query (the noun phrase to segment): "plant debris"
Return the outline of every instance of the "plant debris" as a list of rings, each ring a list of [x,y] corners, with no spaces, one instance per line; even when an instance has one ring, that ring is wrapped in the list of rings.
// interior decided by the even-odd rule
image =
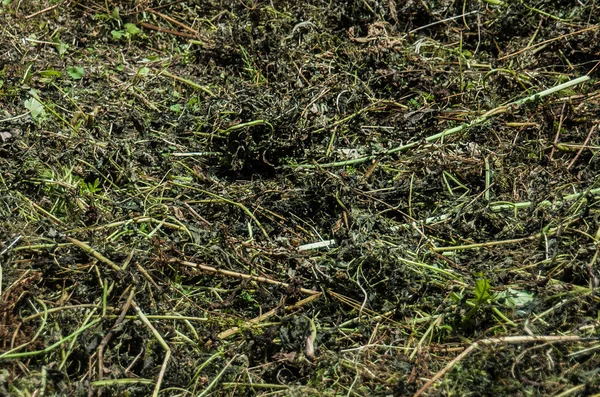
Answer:
[[[0,395],[137,396],[280,396],[593,395],[600,393],[598,347],[600,208],[599,118],[600,4],[594,1],[344,1],[134,0],[46,1],[0,0],[0,351]]]

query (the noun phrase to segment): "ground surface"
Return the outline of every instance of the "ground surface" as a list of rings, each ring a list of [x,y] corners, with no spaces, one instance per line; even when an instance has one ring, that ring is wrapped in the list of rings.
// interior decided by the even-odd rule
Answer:
[[[598,244],[600,240],[599,116],[600,4],[594,0],[477,1],[381,0],[316,1],[4,0],[0,1],[0,395],[56,395],[199,396],[282,395],[315,396],[494,395],[542,396],[592,395],[600,392],[598,341]]]

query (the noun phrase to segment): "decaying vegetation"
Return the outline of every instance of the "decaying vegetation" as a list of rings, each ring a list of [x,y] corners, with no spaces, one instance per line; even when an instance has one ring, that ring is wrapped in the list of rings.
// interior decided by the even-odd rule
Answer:
[[[366,396],[455,395],[584,396],[600,393],[598,370],[598,258],[600,237],[599,118],[600,5],[597,1],[519,0],[350,0],[346,1],[170,0],[0,0],[0,394],[15,396],[87,395],[160,396]]]

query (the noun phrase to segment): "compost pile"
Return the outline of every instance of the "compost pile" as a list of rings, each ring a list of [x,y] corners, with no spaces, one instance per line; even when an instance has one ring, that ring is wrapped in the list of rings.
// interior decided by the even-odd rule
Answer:
[[[231,396],[590,395],[600,392],[598,369],[600,201],[599,115],[600,4],[593,0],[480,1],[380,0],[319,1],[164,0],[2,1],[0,12],[0,395],[139,396]]]

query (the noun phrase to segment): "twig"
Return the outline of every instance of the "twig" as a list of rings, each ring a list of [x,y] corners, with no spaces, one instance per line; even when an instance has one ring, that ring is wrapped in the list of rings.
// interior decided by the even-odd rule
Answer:
[[[431,251],[438,252],[457,251],[481,248],[486,248],[501,245],[515,244],[528,241],[533,241],[540,238],[551,235],[559,231],[563,228],[576,221],[579,218],[572,218],[556,227],[550,228],[546,230],[526,237],[514,239],[491,241],[486,242],[455,246],[437,247],[433,247]]]
[[[473,126],[481,124],[487,121],[496,115],[504,113],[515,107],[519,106],[531,101],[536,100],[589,80],[589,76],[585,75],[577,78],[551,88],[507,104],[495,108],[470,122],[451,128],[425,138],[425,142],[432,142],[453,135]],[[421,141],[416,141],[401,146],[370,155],[350,160],[321,164],[303,164],[289,165],[288,167],[297,167],[313,169],[314,168],[322,168],[337,167],[357,164],[376,159],[378,157],[406,151],[421,144]]]
[[[266,230],[265,230],[260,222],[250,210],[246,206],[241,203],[225,198],[209,191],[192,186],[175,182],[170,182],[179,187],[188,188],[202,193],[208,195],[221,201],[228,204],[233,205],[239,208],[251,218],[259,228],[265,237],[266,239],[270,241],[270,237]]]
[[[68,336],[61,339],[57,342],[41,350],[18,353],[13,353],[0,355],[0,359],[11,359],[27,357],[46,354],[62,345],[64,343],[74,338],[80,334],[98,323],[103,319],[99,318],[80,328]]]
[[[158,397],[160,389],[166,370],[167,365],[171,355],[171,351],[168,345],[164,340],[160,334],[152,325],[135,302],[132,301],[131,304],[134,308],[137,314],[141,320],[150,330],[154,336],[158,341],[165,351],[165,357],[162,364],[161,369],[157,378],[155,387],[152,396],[154,397]]]
[[[484,248],[501,245],[514,244],[523,242],[533,240],[539,236],[537,234],[532,236],[521,238],[514,239],[493,241],[456,246],[438,247],[434,247],[431,249],[435,252],[458,251],[479,248]]]
[[[559,206],[565,202],[575,200],[587,195],[592,196],[600,196],[600,188],[590,189],[584,192],[570,194],[565,196],[560,200],[553,202],[547,200],[537,203],[538,207],[542,208],[546,207]],[[499,212],[509,210],[515,210],[527,208],[533,205],[534,203],[530,201],[524,202],[495,202],[490,205],[489,208],[492,212]],[[442,222],[452,217],[452,214],[445,214],[427,218],[417,222],[414,224],[427,225],[439,222]],[[410,224],[404,224],[403,227],[410,227]]]
[[[42,14],[52,10],[63,5],[63,4],[67,2],[68,1],[63,1],[59,3],[36,12],[25,17],[24,19],[30,19],[34,17]]]
[[[82,228],[70,230],[73,233],[87,231],[103,230],[106,229],[129,225],[129,224],[134,223],[140,224],[141,223],[156,223],[160,225],[185,232],[188,236],[192,237],[191,233],[184,225],[180,225],[167,221],[145,216],[141,216],[121,221],[118,221],[103,225],[93,227],[89,228]],[[175,220],[177,219],[170,217],[166,217]]]
[[[287,390],[291,387],[287,385],[278,384],[258,383],[229,382],[223,382],[220,386],[224,388],[237,388],[248,387],[252,389],[262,389],[283,390]],[[307,394],[310,395],[317,395],[321,394],[317,391],[308,387],[302,387],[303,390],[309,390],[313,392],[313,394]],[[294,388],[296,391],[300,390],[296,385]]]
[[[211,389],[215,387],[217,383],[231,364],[239,355],[236,354],[233,358],[231,358],[228,362],[223,368],[215,377],[202,393],[199,394],[198,397],[203,397],[209,393]]]
[[[531,49],[542,46],[551,42],[582,33],[593,30],[598,29],[600,25],[595,25],[590,27],[566,34],[534,44],[512,53],[499,58],[498,57],[498,61],[500,61],[514,56],[522,53]]]
[[[567,167],[567,169],[570,169],[576,161],[582,152],[586,147],[591,137],[597,126],[598,125],[594,125],[590,130],[583,144],[575,156],[571,161]]]
[[[187,202],[183,202],[184,206],[197,218],[203,222],[208,226],[212,226],[212,223],[207,220],[196,212]]]
[[[136,289],[132,288],[128,297],[119,316],[113,325],[113,326],[103,339],[99,346],[97,350],[98,364],[98,380],[102,380],[104,371],[103,354],[104,349],[111,339],[113,335],[113,332],[117,327],[125,318],[128,311],[131,306],[132,300]],[[101,395],[102,391],[100,388],[98,391],[98,395]]]
[[[172,152],[171,155],[175,157],[217,157],[222,155],[222,153],[218,152]]]
[[[1,252],[0,251],[0,256],[4,255],[6,253],[20,240],[22,236],[20,235],[19,235]],[[1,284],[0,286],[0,292],[1,290]]]
[[[216,97],[216,95],[208,88],[204,86],[198,84],[188,79],[183,78],[172,74],[166,70],[164,70],[157,74],[159,75],[163,75],[174,79],[192,87],[193,88],[198,89],[206,93],[212,97]]]
[[[567,103],[566,101],[563,105],[560,116],[556,134],[554,139],[552,148],[549,157],[551,161],[553,160],[553,156],[556,149],[556,147],[558,143],[561,130],[564,119],[564,114]]]
[[[529,343],[538,342],[552,343],[555,342],[574,342],[592,340],[596,340],[599,338],[584,338],[577,336],[510,336],[512,337],[491,338],[482,340],[475,342],[468,347],[460,354],[449,363],[415,393],[412,397],[417,397],[424,393],[425,391],[448,372],[460,361],[481,345],[488,345],[504,343],[511,344]]]
[[[91,386],[97,387],[114,386],[112,385],[121,386],[137,384],[153,384],[155,383],[152,379],[134,378],[122,378],[118,379],[108,379],[90,382]]]
[[[257,282],[280,286],[285,288],[289,288],[290,284],[283,282],[278,281],[264,277],[260,276],[254,276],[237,272],[220,269],[215,268],[211,266],[199,264],[182,260],[174,259],[171,261],[178,262],[185,266],[196,268],[201,270],[219,274],[229,277],[240,278],[242,279],[255,281]],[[314,290],[303,288],[299,288],[299,291],[305,294],[312,295],[321,294],[321,292]]]
[[[70,237],[66,237],[67,240],[80,248],[90,255],[97,259],[99,261],[107,265],[117,272],[121,272],[122,269],[112,261],[104,256],[100,253],[91,247],[87,244],[76,239]]]
[[[451,17],[440,20],[420,27],[414,29],[408,32],[408,34],[411,34],[423,29],[425,29],[432,26],[457,19],[466,17],[467,16],[475,14],[478,14],[482,11],[478,10],[473,10],[475,11],[472,11]]]
[[[59,311],[75,309],[90,308],[98,309],[101,306],[94,304],[81,304],[79,305],[69,305],[52,308],[48,309],[43,312],[39,312],[26,317],[21,318],[22,322],[26,322],[36,318],[44,316],[44,315]]]
[[[3,122],[8,122],[20,119],[21,118],[28,116],[31,113],[28,111],[24,113],[19,115],[4,119],[0,119],[0,123]]]
[[[167,15],[161,13],[153,9],[148,9],[148,12],[152,13],[176,25],[182,28],[191,32],[195,35],[196,39],[198,36],[198,32],[192,28],[187,25],[184,24]]]
[[[304,305],[305,305],[320,297],[322,294],[319,293],[311,295],[303,299],[292,305],[284,307],[285,311],[289,311],[297,309]],[[252,319],[247,321],[247,323],[252,324],[257,324],[271,317],[277,313],[277,307],[268,312],[261,315]],[[229,329],[218,334],[218,339],[225,339],[233,335],[239,331],[241,327],[234,327]]]
[[[197,38],[197,35],[193,35],[168,29],[160,27],[144,22],[140,22],[141,26],[151,30],[157,31],[162,33],[166,33],[186,38],[195,39]]]
[[[271,128],[271,132],[274,132],[274,127],[267,120],[257,119],[259,120],[254,120],[242,123],[236,124],[228,128],[223,130],[218,131],[224,135],[226,135],[230,133],[230,132],[249,127],[266,125]]]
[[[35,209],[48,217],[55,223],[61,226],[66,226],[64,222],[37,204],[21,193],[20,192],[16,192],[18,196],[19,196],[26,201]]]
[[[273,316],[277,313],[278,308],[275,308],[263,314],[250,320],[246,321],[247,324],[257,324]],[[218,334],[217,337],[220,339],[225,339],[233,335],[239,331],[240,327],[234,327],[229,329]]]
[[[147,320],[163,320],[186,321],[194,321],[203,322],[208,320],[208,317],[203,317],[185,316],[176,314],[172,315],[146,315]],[[117,315],[107,315],[103,318],[108,319],[118,318]],[[136,319],[138,316],[126,315],[124,319]]]

